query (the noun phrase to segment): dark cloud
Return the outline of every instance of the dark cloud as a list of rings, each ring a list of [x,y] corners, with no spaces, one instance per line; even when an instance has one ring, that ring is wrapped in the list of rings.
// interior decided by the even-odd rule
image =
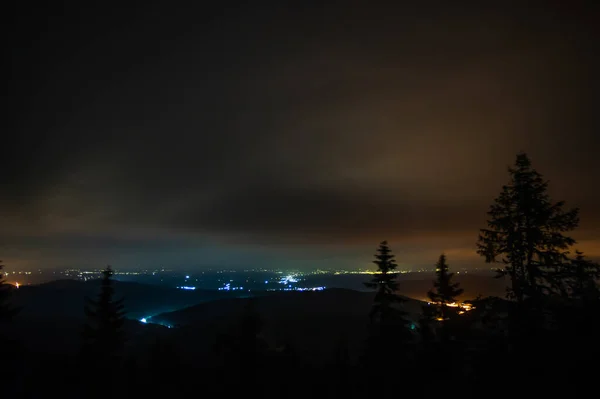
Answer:
[[[136,9],[61,7],[51,10],[16,10],[11,32],[12,114],[2,165],[1,236],[20,236],[11,242],[24,258],[34,236],[56,248],[64,248],[48,237],[61,233],[60,243],[77,243],[79,233],[98,237],[98,245],[123,253],[139,253],[150,247],[190,246],[212,236],[226,245],[291,245],[302,246],[345,245],[349,253],[386,237],[407,244],[407,258],[420,263],[438,248],[468,255],[489,205],[507,178],[506,168],[520,149],[530,153],[534,163],[551,181],[554,195],[582,208],[582,234],[591,250],[600,239],[597,185],[598,118],[591,105],[597,92],[597,57],[591,3],[545,5],[461,6],[444,2],[407,6],[378,6],[346,1],[343,6],[310,4],[299,7],[264,5],[183,9],[158,4]],[[117,240],[133,232],[142,238],[136,250],[104,241],[107,234]]]

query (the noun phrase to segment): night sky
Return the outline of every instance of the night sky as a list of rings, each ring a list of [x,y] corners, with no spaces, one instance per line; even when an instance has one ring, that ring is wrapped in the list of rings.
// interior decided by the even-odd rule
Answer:
[[[163,266],[171,268],[240,267],[367,267],[379,240],[388,239],[402,266],[433,265],[440,252],[446,251],[451,267],[487,266],[474,252],[479,228],[485,226],[486,210],[508,180],[506,169],[521,149],[529,154],[535,167],[549,180],[553,198],[581,208],[581,226],[573,235],[588,254],[600,258],[600,133],[599,113],[592,105],[599,91],[594,2],[484,2],[424,1],[395,6],[356,1],[332,2],[279,2],[180,7],[171,2],[146,2],[138,8],[71,5],[34,8],[33,2],[4,14],[8,28],[8,108],[0,161],[0,258],[13,269],[69,266],[130,268]]]

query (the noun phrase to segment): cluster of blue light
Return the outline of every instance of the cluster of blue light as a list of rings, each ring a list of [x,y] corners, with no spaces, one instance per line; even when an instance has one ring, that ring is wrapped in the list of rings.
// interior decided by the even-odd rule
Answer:
[[[322,286],[316,287],[307,287],[309,288],[293,287],[289,286],[289,287],[281,289],[269,289],[266,291],[321,291],[325,289],[327,287]]]
[[[325,289],[325,287],[323,286],[319,286],[319,287],[301,288],[294,288],[294,290],[299,291],[321,291]]]
[[[243,290],[243,286],[237,287],[231,287],[230,283],[228,283],[223,286],[225,287],[221,287],[217,289],[220,291],[222,290],[229,291]]]
[[[279,282],[280,284],[289,285],[289,283],[295,283],[299,281],[300,280],[296,279],[294,275],[290,275],[283,277]]]
[[[187,290],[194,290],[197,288],[194,286],[179,286],[176,288]]]

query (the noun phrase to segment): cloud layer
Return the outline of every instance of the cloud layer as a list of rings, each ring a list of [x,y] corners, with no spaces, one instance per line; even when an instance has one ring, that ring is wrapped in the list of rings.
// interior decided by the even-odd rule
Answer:
[[[598,204],[598,119],[590,105],[597,90],[592,75],[598,60],[591,50],[597,36],[585,9],[570,7],[529,10],[511,7],[500,9],[447,6],[371,7],[356,2],[340,7],[311,4],[298,9],[273,6],[177,10],[152,6],[115,13],[90,9],[68,9],[59,16],[18,14],[13,33],[17,41],[12,51],[14,96],[8,151],[2,160],[1,234],[8,259],[40,264],[45,255],[55,263],[75,263],[100,252],[138,262],[149,262],[148,248],[161,249],[166,262],[178,245],[187,249],[179,263],[195,264],[208,253],[201,248],[219,246],[223,263],[252,247],[263,263],[276,248],[287,248],[279,258],[302,257],[290,248],[313,248],[323,260],[333,244],[345,261],[387,237],[413,263],[429,264],[442,249],[469,263],[479,227],[484,226],[486,209],[507,179],[506,168],[520,149],[529,152],[536,167],[550,179],[554,196],[582,209],[581,237],[592,252],[600,238]],[[98,238],[90,248],[79,244],[81,235]]]

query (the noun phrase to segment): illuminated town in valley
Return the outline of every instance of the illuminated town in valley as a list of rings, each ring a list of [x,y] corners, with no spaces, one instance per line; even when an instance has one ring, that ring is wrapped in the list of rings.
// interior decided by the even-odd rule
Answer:
[[[320,290],[327,287],[336,288],[344,288],[344,281],[355,281],[361,283],[368,279],[368,275],[373,275],[378,272],[374,269],[344,270],[330,270],[316,269],[311,271],[262,269],[224,270],[183,271],[160,268],[162,269],[114,270],[114,276],[117,281],[129,281],[174,287],[187,290],[204,289],[209,289],[230,291],[253,290],[285,291],[294,290]],[[20,285],[38,284],[54,280],[67,279],[86,281],[101,278],[102,269],[39,269],[35,271],[25,271],[11,270],[8,266],[5,270],[5,278],[9,284]],[[433,273],[433,269],[419,269],[415,270],[398,270],[391,273],[409,276]],[[494,268],[480,268],[458,271],[457,274],[466,274],[489,273],[495,270]],[[306,285],[324,280],[332,281],[329,285],[320,284]]]

